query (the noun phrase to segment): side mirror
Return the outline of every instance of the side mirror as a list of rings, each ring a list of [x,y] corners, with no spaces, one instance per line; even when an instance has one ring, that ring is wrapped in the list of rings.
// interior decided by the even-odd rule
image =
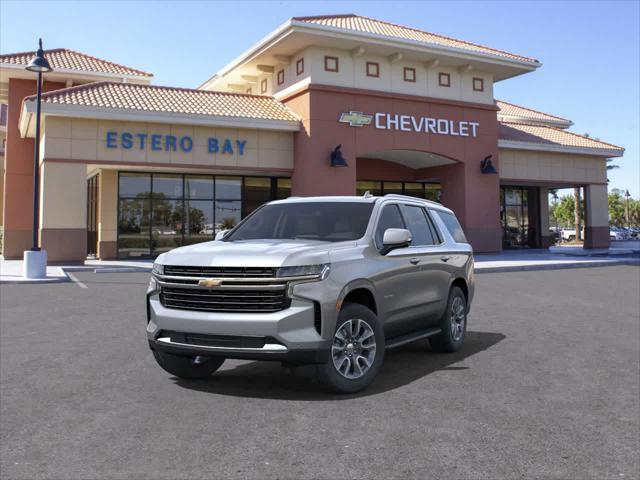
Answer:
[[[385,231],[383,237],[383,247],[380,254],[385,255],[394,249],[406,247],[410,245],[412,239],[410,231],[405,229],[390,228]]]
[[[221,230],[217,232],[214,238],[215,241],[218,241],[224,239],[229,230]]]

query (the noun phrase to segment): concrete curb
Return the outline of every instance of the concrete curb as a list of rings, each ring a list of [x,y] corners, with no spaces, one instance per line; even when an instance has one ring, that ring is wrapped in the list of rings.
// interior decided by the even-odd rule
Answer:
[[[527,265],[509,266],[483,267],[476,266],[473,272],[477,274],[510,272],[529,271],[559,270],[583,268],[590,268],[625,265],[640,266],[640,259],[626,259],[626,260],[600,261],[572,263],[552,264]]]

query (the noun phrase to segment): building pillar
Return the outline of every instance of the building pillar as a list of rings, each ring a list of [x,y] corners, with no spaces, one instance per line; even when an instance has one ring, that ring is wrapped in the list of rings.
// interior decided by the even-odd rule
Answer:
[[[554,244],[553,236],[551,235],[549,221],[549,188],[539,187],[539,213],[540,235],[541,248],[547,248]]]
[[[117,249],[118,195],[118,172],[114,170],[102,170],[99,175],[98,185],[98,247],[97,256],[102,260],[117,258]]]
[[[585,204],[585,231],[584,248],[609,248],[610,244],[608,204],[608,194],[607,185],[588,185],[584,188]]]
[[[42,248],[47,251],[49,261],[54,262],[85,261],[87,254],[86,210],[87,205],[86,164],[73,163],[57,163],[44,161],[41,166],[41,193],[40,197],[41,223],[40,235]]]
[[[455,163],[457,164],[418,170],[417,178],[439,178],[441,185],[442,196],[441,200],[443,205],[454,211],[460,222],[470,243],[476,252],[484,253],[499,252],[502,248],[502,231],[500,225],[500,188],[498,175],[492,174],[479,174],[479,165],[472,163]]]
[[[356,162],[355,129],[346,127],[336,121],[334,115],[330,121],[323,119],[321,101],[316,99],[314,105],[315,114],[312,116],[311,94],[306,92],[285,101],[286,105],[294,111],[301,119],[301,130],[294,135],[294,169],[292,173],[292,196],[356,195]],[[330,156],[333,149],[338,145],[342,146],[341,151],[348,164],[348,167],[330,167]],[[315,115],[313,122],[311,117]]]
[[[3,217],[4,227],[2,252],[5,259],[22,259],[24,250],[29,250],[32,246],[33,188],[34,139],[30,138],[21,138],[18,125],[23,99],[27,96],[35,94],[37,87],[35,80],[10,78],[9,82],[4,182]],[[44,81],[43,86],[43,92],[64,88],[65,84]]]

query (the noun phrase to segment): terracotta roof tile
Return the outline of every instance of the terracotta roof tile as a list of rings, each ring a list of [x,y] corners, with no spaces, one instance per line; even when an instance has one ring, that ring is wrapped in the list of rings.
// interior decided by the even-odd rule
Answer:
[[[530,119],[540,123],[548,122],[555,124],[562,123],[568,126],[572,125],[571,121],[567,119],[549,114],[525,107],[510,103],[498,100],[496,100],[496,104],[500,109],[497,116],[514,117],[520,117],[524,119]]]
[[[539,63],[538,60],[504,51],[420,30],[354,14],[316,16],[306,17],[294,17],[292,20],[341,29],[386,36],[406,40],[411,40],[439,46],[456,48],[516,60],[534,63]]]
[[[111,82],[96,82],[79,86],[49,92],[42,95],[42,99],[45,104],[58,104],[75,105],[156,112],[235,117],[270,120],[293,121],[300,120],[286,106],[271,97],[242,94],[136,84]],[[26,99],[33,100],[35,95]]]
[[[570,147],[612,150],[617,150],[622,154],[624,148],[598,140],[561,129],[548,126],[532,125],[502,122],[499,122],[499,140],[532,143]]]
[[[123,75],[152,77],[152,74],[98,58],[83,53],[68,49],[53,49],[44,51],[45,56],[49,61],[54,70],[73,70],[81,72],[94,72],[118,75]],[[0,55],[0,64],[8,64],[27,65],[35,54],[34,50],[29,52],[13,53]]]

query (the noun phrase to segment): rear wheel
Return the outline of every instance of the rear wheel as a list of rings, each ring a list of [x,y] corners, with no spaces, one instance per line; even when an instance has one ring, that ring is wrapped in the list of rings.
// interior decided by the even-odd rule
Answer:
[[[334,391],[341,393],[355,393],[370,385],[378,373],[382,365],[384,357],[384,333],[375,313],[363,305],[351,303],[345,303],[339,315],[328,361],[318,367],[318,374],[321,381]]]
[[[223,364],[225,359],[221,357],[181,356],[153,350],[153,354],[157,362],[164,370],[173,375],[181,378],[192,379],[205,378],[211,375]]]
[[[439,325],[441,329],[440,333],[429,338],[430,345],[434,350],[444,352],[455,352],[462,346],[466,334],[467,318],[467,304],[465,295],[461,288],[453,286],[450,291],[447,307],[443,316],[440,321]]]

